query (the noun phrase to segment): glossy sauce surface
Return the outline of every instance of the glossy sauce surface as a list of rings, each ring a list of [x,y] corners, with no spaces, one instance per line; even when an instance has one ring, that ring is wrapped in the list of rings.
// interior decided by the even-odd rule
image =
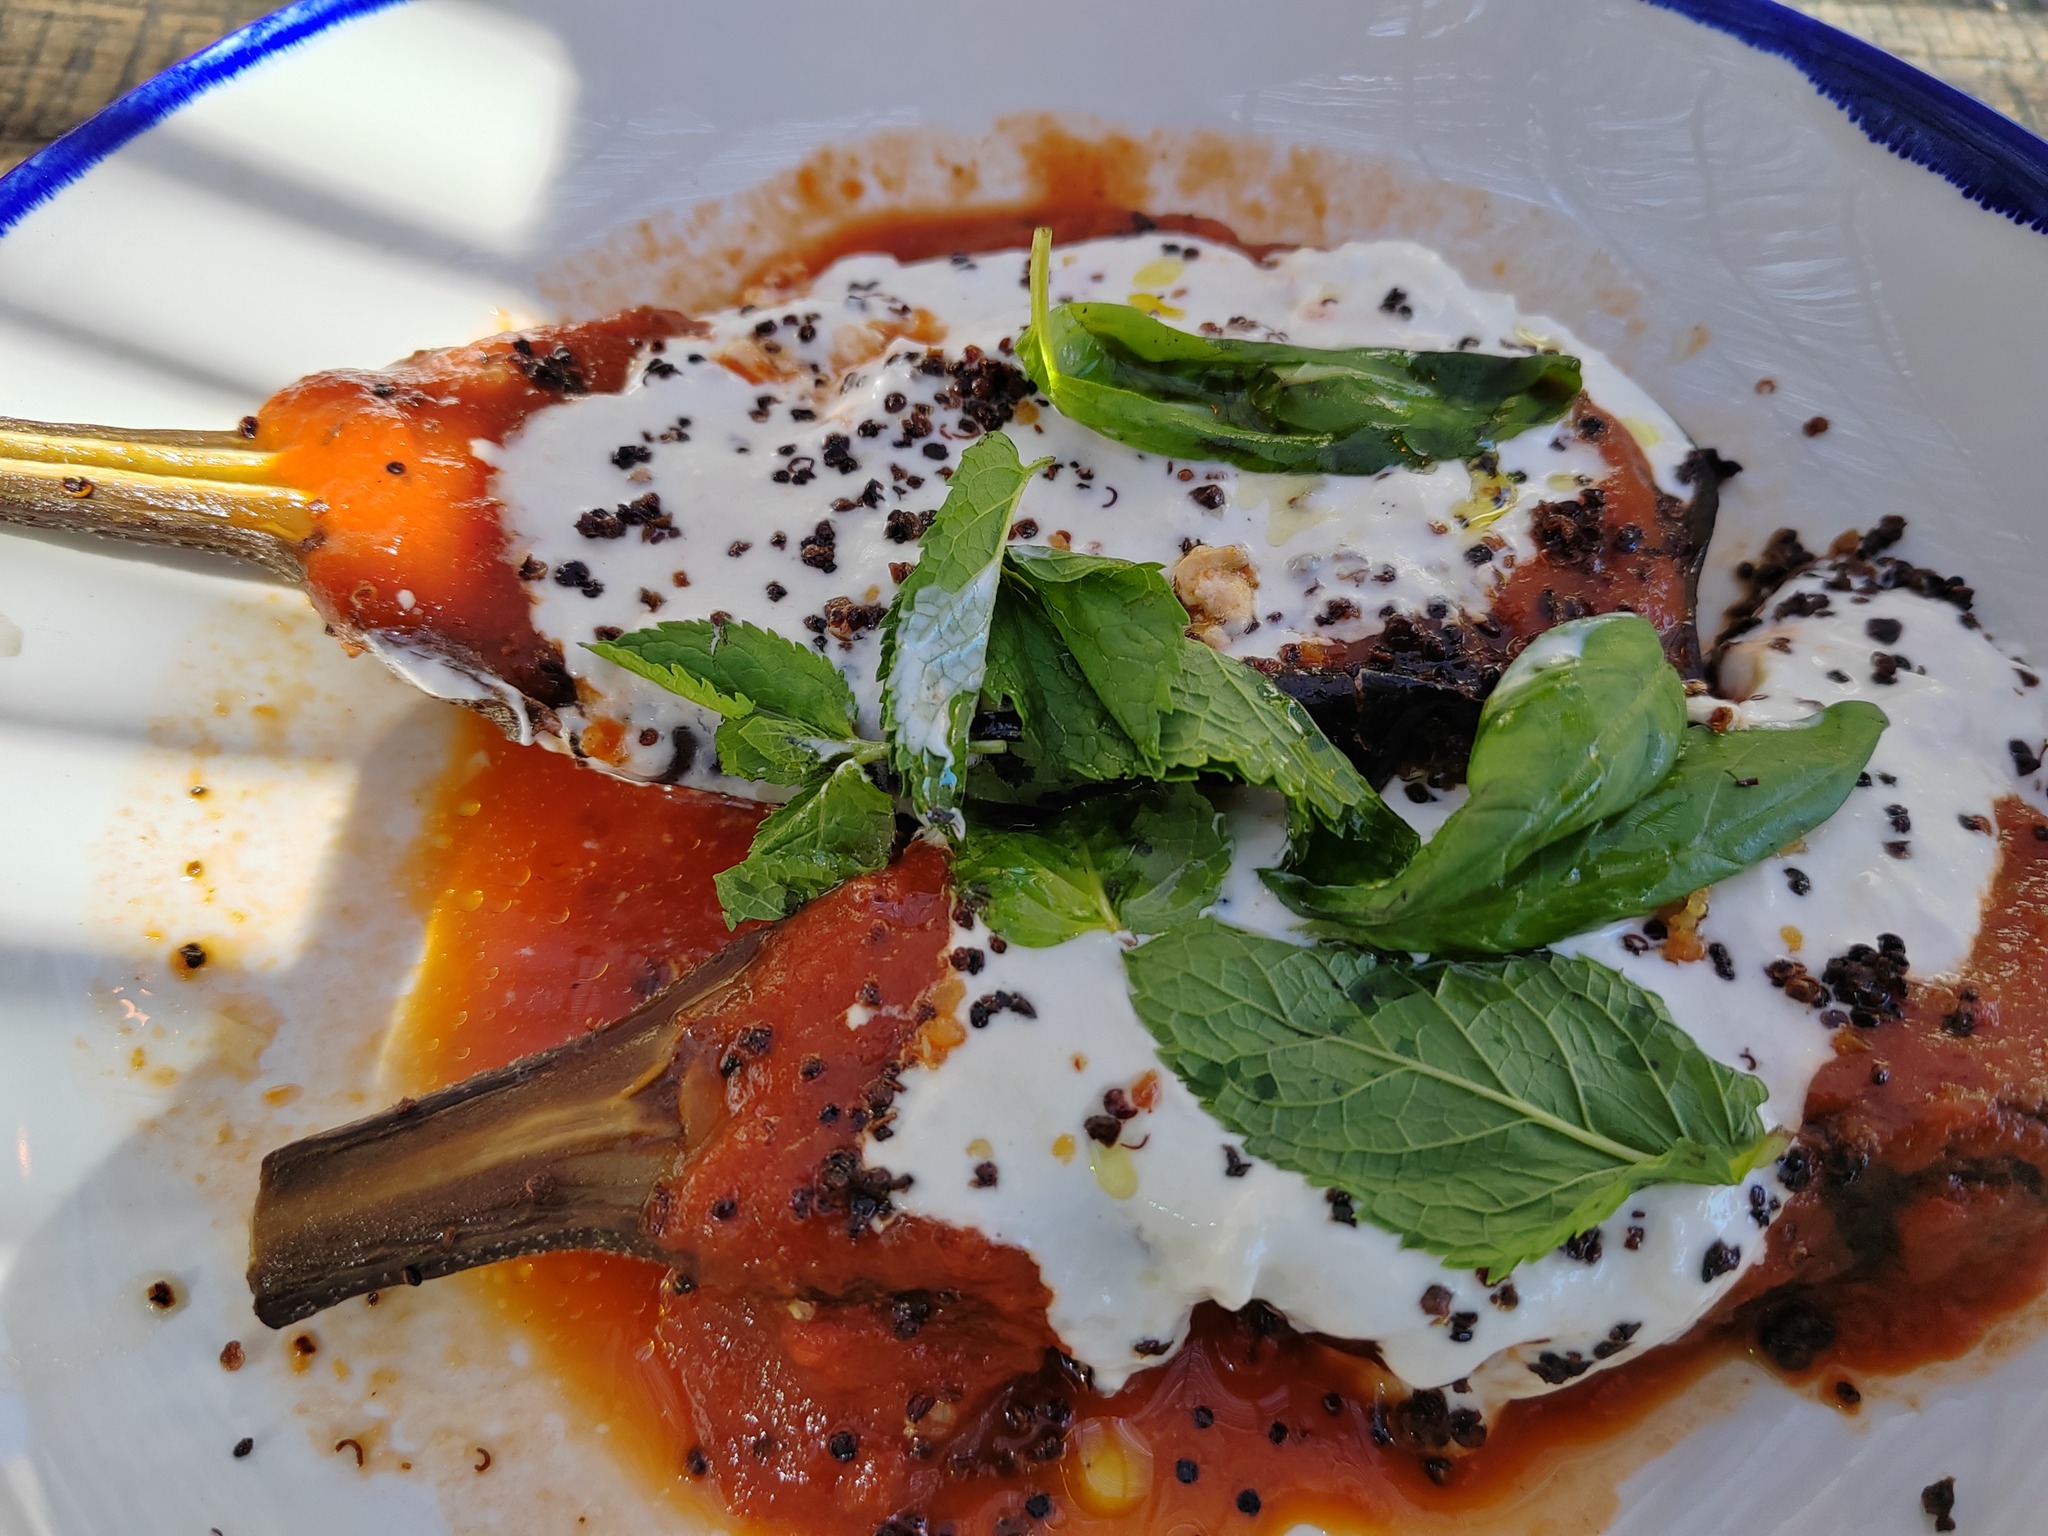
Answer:
[[[1452,1416],[1434,1393],[1411,1398],[1371,1358],[1293,1333],[1260,1307],[1233,1316],[1204,1307],[1189,1346],[1109,1400],[1092,1396],[1050,1365],[996,1396],[964,1396],[952,1432],[927,1459],[903,1429],[933,1363],[971,1370],[990,1338],[944,1331],[910,1348],[877,1307],[806,1302],[781,1258],[829,1259],[830,1240],[805,1256],[785,1243],[754,1277],[678,1291],[673,1272],[635,1261],[570,1254],[488,1271],[502,1313],[533,1336],[583,1416],[609,1424],[612,1443],[667,1502],[736,1512],[764,1530],[866,1531],[911,1506],[964,1532],[1038,1526],[1072,1531],[1279,1530],[1302,1518],[1340,1529],[1510,1528],[1541,1510],[1568,1529],[1598,1530],[1604,1505],[1563,1469],[1627,1464],[1630,1440],[1728,1353],[1755,1352],[1759,1328],[1790,1296],[1826,1315],[1836,1337],[1793,1373],[1826,1393],[1844,1372],[1891,1372],[1966,1351],[1997,1318],[2039,1292],[2048,1242],[2038,1190],[2013,1171],[2042,1132],[2015,1122],[2014,1085],[2042,1080],[2048,981],[2028,960],[2043,942],[2048,856],[2031,814],[2008,802],[2000,831],[2010,854],[1971,970],[1980,994],[1974,1037],[1943,1027],[1958,1002],[1951,990],[1918,992],[1902,1021],[1852,1032],[1813,1092],[1808,1139],[1864,1147],[1863,1204],[1844,1203],[1840,1179],[1822,1173],[1773,1228],[1772,1280],[1801,1271],[1800,1287],[1734,1308],[1687,1341],[1548,1397],[1514,1405],[1484,1429]],[[709,877],[741,851],[758,811],[714,796],[620,784],[553,755],[486,739],[482,728],[451,774],[422,861],[432,900],[428,958],[390,1058],[408,1086],[430,1087],[565,1038],[637,1003],[658,980],[722,942]],[[999,1351],[1014,1365],[1034,1348],[1028,1315]],[[855,1434],[856,1454],[842,1463],[830,1447],[839,1429]],[[860,982],[818,973],[809,982],[823,995]],[[1955,1178],[1956,1160],[2006,1177]],[[1870,1235],[1883,1226],[1896,1235],[1873,1258]],[[1053,1501],[1043,1521],[1026,1513],[1035,1494]],[[904,900],[937,875],[913,869]],[[1032,1446],[1064,1447],[1057,1459],[1033,1460]],[[1246,1489],[1259,1499],[1255,1520],[1239,1508]]]
[[[671,312],[641,309],[582,324],[547,328],[416,356],[379,373],[347,370],[308,376],[267,401],[257,419],[257,445],[278,452],[278,477],[315,498],[315,532],[302,551],[309,593],[323,616],[349,638],[370,632],[419,639],[427,648],[470,660],[544,704],[565,703],[574,697],[559,658],[532,630],[528,598],[506,556],[500,522],[488,489],[490,466],[472,450],[473,440],[500,441],[536,410],[568,394],[619,389],[631,358],[646,341],[677,334],[688,322]]]

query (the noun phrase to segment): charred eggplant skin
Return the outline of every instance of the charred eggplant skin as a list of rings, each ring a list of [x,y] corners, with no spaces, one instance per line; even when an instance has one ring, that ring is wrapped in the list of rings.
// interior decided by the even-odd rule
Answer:
[[[653,1234],[661,1183],[688,1154],[692,1134],[681,1107],[690,1022],[738,983],[761,950],[765,929],[741,936],[635,1013],[560,1046],[271,1152],[263,1162],[254,1213],[248,1281],[259,1320],[279,1329],[351,1297],[529,1254],[575,1247],[661,1259]]]
[[[1675,602],[1643,615],[1658,625],[1669,661],[1689,680],[1704,673],[1697,617],[1697,584],[1717,520],[1720,486],[1741,468],[1709,448],[1695,448],[1677,473],[1692,494],[1685,501],[1656,491],[1655,531],[1641,547],[1545,548],[1532,572],[1555,565],[1577,590],[1558,601],[1545,591],[1535,604],[1499,605],[1488,615],[1393,615],[1377,635],[1345,645],[1311,642],[1284,647],[1276,661],[1261,664],[1281,690],[1296,699],[1377,788],[1397,776],[1445,786],[1459,782],[1481,706],[1508,663],[1535,635],[1560,619],[1636,607],[1640,573],[1616,570],[1623,561],[1675,566]],[[1604,419],[1582,404],[1578,420]]]

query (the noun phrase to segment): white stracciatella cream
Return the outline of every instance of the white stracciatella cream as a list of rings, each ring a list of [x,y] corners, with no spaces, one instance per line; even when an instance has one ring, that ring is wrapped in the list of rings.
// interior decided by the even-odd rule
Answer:
[[[914,1180],[896,1203],[1029,1251],[1051,1294],[1050,1319],[1064,1346],[1110,1389],[1178,1345],[1195,1304],[1268,1301],[1302,1329],[1375,1342],[1393,1371],[1417,1387],[1463,1382],[1489,1401],[1540,1392],[1679,1335],[1759,1258],[1782,1191],[1768,1165],[1738,1187],[1645,1189],[1585,1239],[1504,1279],[1451,1270],[1342,1211],[1300,1176],[1250,1157],[1161,1064],[1124,988],[1124,937],[1099,932],[1050,949],[989,948],[969,990],[1026,997],[1036,1018],[1001,1009],[935,1066],[906,1071],[890,1141],[871,1155]],[[559,720],[563,736],[615,721],[614,772],[719,784],[701,711],[592,655],[586,641],[660,620],[733,615],[820,647],[849,677],[866,734],[879,734],[878,625],[966,443],[962,403],[1015,379],[1005,352],[1027,315],[1022,253],[911,264],[853,256],[771,309],[728,311],[644,358],[631,387],[542,410],[490,457],[512,560],[532,572],[535,626],[559,645],[584,699]],[[1890,716],[1865,788],[1804,843],[1710,891],[1701,958],[1680,964],[1627,923],[1557,946],[1615,967],[1658,995],[1705,1051],[1767,1084],[1766,1124],[1792,1128],[1840,1022],[1785,990],[1786,961],[1820,975],[1831,955],[1896,935],[1916,979],[1951,973],[1966,960],[1999,858],[1988,824],[2001,797],[2042,791],[2018,779],[2005,741],[2048,735],[2037,691],[1953,606],[1907,592],[1830,592],[1821,572],[1800,580],[1721,661],[1723,725],[1797,720],[1840,698],[1870,698]],[[1504,443],[1485,487],[1463,463],[1361,477],[1278,477],[1142,455],[997,388],[1002,421],[1025,460],[1052,459],[1017,507],[1012,538],[1173,566],[1195,545],[1225,551],[1203,575],[1229,608],[1206,637],[1240,657],[1268,657],[1301,637],[1360,638],[1397,613],[1482,614],[1511,570],[1535,557],[1530,512],[1606,472],[1595,448],[1551,426]],[[1622,423],[1672,495],[1691,444],[1608,360],[1554,323],[1470,288],[1433,252],[1394,242],[1256,260],[1205,241],[1129,238],[1068,247],[1055,256],[1053,298],[1132,302],[1188,329],[1325,346],[1566,350],[1582,359],[1588,395]],[[1237,853],[1215,915],[1263,933],[1293,935],[1293,922],[1257,881],[1285,845],[1277,803],[1245,792],[1231,813]],[[1138,1112],[1107,1148],[1085,1132],[1113,1090]],[[1456,794],[1396,806],[1427,836],[1457,804]],[[912,698],[909,715],[943,751],[941,722]],[[656,504],[674,532],[628,514]],[[685,771],[675,741],[700,744]],[[496,691],[450,676],[447,690]]]
[[[876,621],[919,551],[916,520],[937,510],[967,436],[957,426],[978,377],[970,347],[1000,376],[1016,377],[1004,348],[1028,320],[1022,253],[905,264],[880,256],[847,257],[820,274],[804,298],[706,318],[707,335],[670,341],[620,394],[573,397],[536,414],[502,446],[475,445],[493,463],[511,562],[548,572],[530,584],[537,630],[558,644],[586,699],[562,720],[564,734],[599,716],[625,727],[621,773],[654,778],[670,769],[674,727],[690,726],[704,745],[686,781],[711,784],[710,722],[695,708],[584,649],[601,631],[727,613],[825,648],[853,683],[866,731],[876,730],[880,689]],[[1551,424],[1498,445],[1499,470],[1482,488],[1462,462],[1362,477],[1269,475],[1147,456],[1026,401],[1005,429],[1025,460],[1053,459],[1022,496],[1013,537],[1172,567],[1190,542],[1239,551],[1253,581],[1243,620],[1214,637],[1235,655],[1269,656],[1304,636],[1345,640],[1377,633],[1390,613],[1485,613],[1495,589],[1535,553],[1530,513],[1607,473],[1596,447]],[[1255,261],[1232,248],[1193,240],[1120,238],[1067,247],[1054,254],[1053,298],[1140,303],[1177,327],[1326,347],[1373,346],[1513,352],[1552,346],[1582,359],[1586,392],[1634,436],[1664,491],[1689,497],[1677,474],[1692,446],[1668,416],[1606,359],[1552,320],[1520,313],[1508,297],[1474,291],[1437,255],[1411,243],[1358,244]],[[650,536],[615,512],[651,493],[680,536]],[[1483,539],[1491,554],[1476,564],[1466,553]]]
[[[1759,1257],[1783,1191],[1770,1164],[1737,1187],[1660,1186],[1637,1193],[1590,1239],[1518,1270],[1505,1285],[1446,1267],[1372,1225],[1345,1226],[1322,1191],[1294,1173],[1253,1161],[1160,1062],[1124,988],[1121,937],[1098,932],[1049,949],[990,951],[974,987],[1026,997],[1036,1019],[1000,1012],[934,1069],[906,1072],[891,1140],[875,1156],[915,1181],[897,1200],[905,1209],[974,1228],[1033,1253],[1052,1295],[1051,1321],[1067,1348],[1112,1388],[1182,1339],[1194,1304],[1268,1301],[1301,1329],[1375,1342],[1390,1369],[1417,1388],[1467,1380],[1488,1401],[1537,1393],[1684,1333]],[[1975,828],[2008,795],[2040,799],[2040,784],[2017,779],[2006,739],[2048,734],[2048,712],[2013,664],[1947,604],[1899,590],[1861,599],[1833,593],[1829,610],[1760,627],[1728,650],[1721,672],[1736,700],[1696,699],[1697,711],[1733,708],[1733,726],[1800,719],[1841,698],[1873,699],[1891,719],[1870,765],[1870,784],[1801,845],[1714,888],[1699,934],[1715,951],[1692,963],[1672,963],[1630,922],[1555,946],[1609,964],[1664,999],[1676,1021],[1712,1056],[1767,1083],[1766,1126],[1796,1129],[1809,1082],[1833,1049],[1832,1021],[1772,983],[1765,967],[1796,958],[1818,977],[1829,957],[1891,933],[1902,940],[1916,980],[1953,972],[1966,960],[1999,859],[1997,838]],[[1232,820],[1238,855],[1215,915],[1242,927],[1288,937],[1294,920],[1259,887],[1253,869],[1277,862],[1285,837],[1277,803],[1246,794]],[[1112,1088],[1136,1096],[1152,1100],[1108,1149],[1083,1130]],[[1874,681],[1872,620],[1911,660],[1888,684]],[[1419,806],[1393,799],[1427,836],[1463,792]],[[992,1187],[973,1177],[979,1162],[996,1164]],[[1817,576],[1788,587],[1787,594],[1822,590]],[[986,934],[961,931],[955,944],[986,944]]]

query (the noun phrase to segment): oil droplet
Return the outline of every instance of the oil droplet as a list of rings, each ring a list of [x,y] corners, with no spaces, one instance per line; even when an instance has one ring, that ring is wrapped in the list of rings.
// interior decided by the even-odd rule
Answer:
[[[1157,293],[1134,291],[1128,295],[1129,305],[1157,318],[1174,319],[1185,317],[1185,310],[1168,303]]]
[[[461,904],[466,911],[477,911],[481,906],[484,899],[484,894],[481,889],[473,889],[463,894]]]
[[[1130,1512],[1151,1493],[1153,1456],[1145,1440],[1134,1429],[1108,1418],[1088,1418],[1077,1424],[1072,1432],[1069,1483],[1070,1493],[1088,1512],[1101,1516],[1116,1516]]]
[[[1137,1191],[1139,1182],[1136,1166],[1128,1150],[1120,1144],[1106,1147],[1091,1142],[1089,1152],[1091,1169],[1098,1184],[1112,1199],[1130,1199]]]
[[[1184,273],[1186,262],[1180,258],[1162,256],[1143,265],[1132,276],[1133,285],[1142,289],[1163,290],[1170,287]]]

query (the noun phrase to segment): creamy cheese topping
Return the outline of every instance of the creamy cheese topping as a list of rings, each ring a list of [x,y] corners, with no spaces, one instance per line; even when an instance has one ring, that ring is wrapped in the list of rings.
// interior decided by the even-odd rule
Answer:
[[[532,585],[535,622],[586,689],[585,711],[626,726],[624,772],[653,777],[670,768],[674,727],[690,726],[706,744],[713,721],[583,648],[603,630],[725,612],[827,649],[853,683],[867,731],[878,725],[877,622],[918,550],[912,519],[937,510],[963,447],[957,393],[970,398],[978,376],[968,348],[1008,370],[1004,347],[1028,318],[1022,252],[905,264],[880,256],[851,256],[825,270],[801,299],[708,317],[709,335],[671,341],[624,393],[575,397],[537,413],[503,446],[476,445],[492,462],[512,560],[537,559],[550,574]],[[1529,514],[1605,473],[1596,450],[1553,424],[1498,446],[1499,472],[1480,486],[1462,462],[1363,477],[1267,475],[1147,456],[1028,402],[1005,426],[1024,458],[1054,461],[1027,489],[1015,518],[1016,538],[1173,567],[1191,542],[1241,552],[1241,562],[1199,590],[1238,610],[1212,637],[1237,655],[1270,656],[1303,636],[1347,640],[1376,633],[1391,613],[1483,611],[1510,570],[1535,556]],[[1692,447],[1674,423],[1611,363],[1553,320],[1521,314],[1507,296],[1474,291],[1434,252],[1399,241],[1290,252],[1258,262],[1231,248],[1195,240],[1127,237],[1070,246],[1054,254],[1053,298],[1139,303],[1177,327],[1328,347],[1373,346],[1513,352],[1551,346],[1581,358],[1587,393],[1628,427],[1666,490],[1688,496],[1676,473]],[[651,492],[679,534],[644,529],[618,513]],[[687,778],[713,783],[708,744]],[[1483,538],[1493,555],[1476,564],[1465,552]]]
[[[1026,318],[1023,253],[907,264],[865,255],[835,263],[799,299],[709,317],[706,335],[669,342],[622,394],[579,397],[538,413],[490,457],[512,557],[547,568],[532,590],[536,628],[558,643],[585,696],[565,735],[604,715],[626,727],[620,772],[672,773],[676,728],[700,744],[685,779],[719,784],[699,710],[592,656],[584,642],[653,621],[728,613],[820,647],[848,674],[866,733],[879,734],[876,626],[971,434],[958,429],[963,403],[992,385],[1022,457],[1053,462],[1024,492],[1013,537],[1173,567],[1192,545],[1224,550],[1182,593],[1214,644],[1256,658],[1304,637],[1361,638],[1397,612],[1482,612],[1511,569],[1534,556],[1530,511],[1603,473],[1593,449],[1551,426],[1504,443],[1484,486],[1463,463],[1363,477],[1276,477],[1146,456],[1003,392],[1008,345]],[[1758,1260],[1782,1191],[1768,1166],[1738,1187],[1643,1190],[1586,1240],[1489,1285],[1337,1214],[1320,1189],[1244,1151],[1166,1069],[1127,999],[1120,937],[1096,933],[1048,950],[987,950],[973,989],[1029,998],[1035,1019],[1000,1009],[937,1067],[907,1071],[890,1140],[870,1155],[914,1180],[898,1204],[1028,1250],[1040,1265],[1061,1341],[1109,1389],[1176,1347],[1196,1303],[1268,1301],[1303,1329],[1376,1342],[1389,1367],[1416,1387],[1467,1381],[1492,1401],[1542,1391],[1680,1334]],[[1711,891],[1698,960],[1673,961],[1633,923],[1558,945],[1615,967],[1660,996],[1705,1051],[1767,1083],[1766,1123],[1791,1128],[1842,1023],[1786,981],[1855,945],[1897,935],[1917,980],[1953,971],[1966,958],[1999,854],[1986,825],[2001,795],[2042,791],[2016,779],[2006,740],[2048,735],[2037,690],[1952,607],[1911,593],[1826,593],[1820,573],[1793,584],[1722,662],[1726,698],[1693,701],[1739,725],[1798,719],[1839,698],[1870,697],[1891,717],[1864,788],[1803,844]],[[1583,359],[1588,394],[1624,422],[1668,491],[1691,445],[1653,401],[1564,327],[1469,287],[1433,252],[1400,242],[1286,253],[1261,262],[1201,240],[1127,237],[1058,251],[1053,298],[1129,301],[1185,328],[1327,346],[1565,350]],[[1256,880],[1285,844],[1276,802],[1245,792],[1231,813],[1238,852],[1215,913],[1247,928],[1291,936],[1294,922]],[[1085,1132],[1113,1088],[1145,1106],[1112,1148]],[[1454,794],[1394,803],[1426,837],[1457,805]],[[646,528],[630,509],[651,493],[675,530]]]
[[[906,1072],[891,1139],[871,1155],[915,1182],[896,1200],[905,1209],[974,1228],[1033,1253],[1052,1295],[1051,1320],[1067,1348],[1112,1388],[1184,1337],[1191,1307],[1208,1299],[1233,1308],[1259,1297],[1301,1328],[1376,1343],[1390,1369],[1417,1388],[1468,1378],[1490,1400],[1536,1393],[1680,1335],[1758,1259],[1783,1190],[1771,1165],[1736,1187],[1662,1186],[1641,1191],[1599,1227],[1598,1238],[1520,1268],[1505,1287],[1444,1266],[1380,1228],[1338,1222],[1324,1193],[1299,1175],[1251,1159],[1160,1061],[1125,992],[1121,938],[1098,932],[1050,949],[990,951],[973,987],[1025,996],[1037,1017],[999,1011],[937,1067]],[[1953,972],[1966,959],[1998,861],[1997,838],[1975,828],[2007,794],[2040,799],[2041,782],[2018,780],[2006,740],[2048,734],[2040,692],[1951,605],[1897,590],[1862,599],[1835,592],[1825,613],[1789,613],[1730,647],[1721,674],[1741,699],[1694,701],[1700,710],[1732,709],[1734,726],[1801,719],[1836,699],[1872,698],[1891,720],[1870,765],[1870,784],[1801,845],[1714,888],[1698,935],[1713,951],[1686,964],[1668,960],[1637,923],[1620,924],[1555,946],[1611,965],[1664,999],[1677,1022],[1712,1056],[1767,1083],[1766,1125],[1796,1129],[1808,1086],[1847,1021],[1798,1001],[1766,971],[1774,961],[1799,960],[1818,978],[1828,958],[1888,933],[1902,939],[1915,980]],[[1247,929],[1289,936],[1293,920],[1255,879],[1285,846],[1278,802],[1245,794],[1232,817],[1237,857],[1215,915]],[[1089,1139],[1083,1126],[1112,1088],[1153,1100],[1109,1149]],[[1455,807],[1462,791],[1423,804],[1391,800],[1426,837]],[[1911,657],[1881,684],[1874,649]],[[1823,590],[1818,575],[1788,587],[1782,598]],[[986,934],[961,931],[956,944],[986,944]]]

